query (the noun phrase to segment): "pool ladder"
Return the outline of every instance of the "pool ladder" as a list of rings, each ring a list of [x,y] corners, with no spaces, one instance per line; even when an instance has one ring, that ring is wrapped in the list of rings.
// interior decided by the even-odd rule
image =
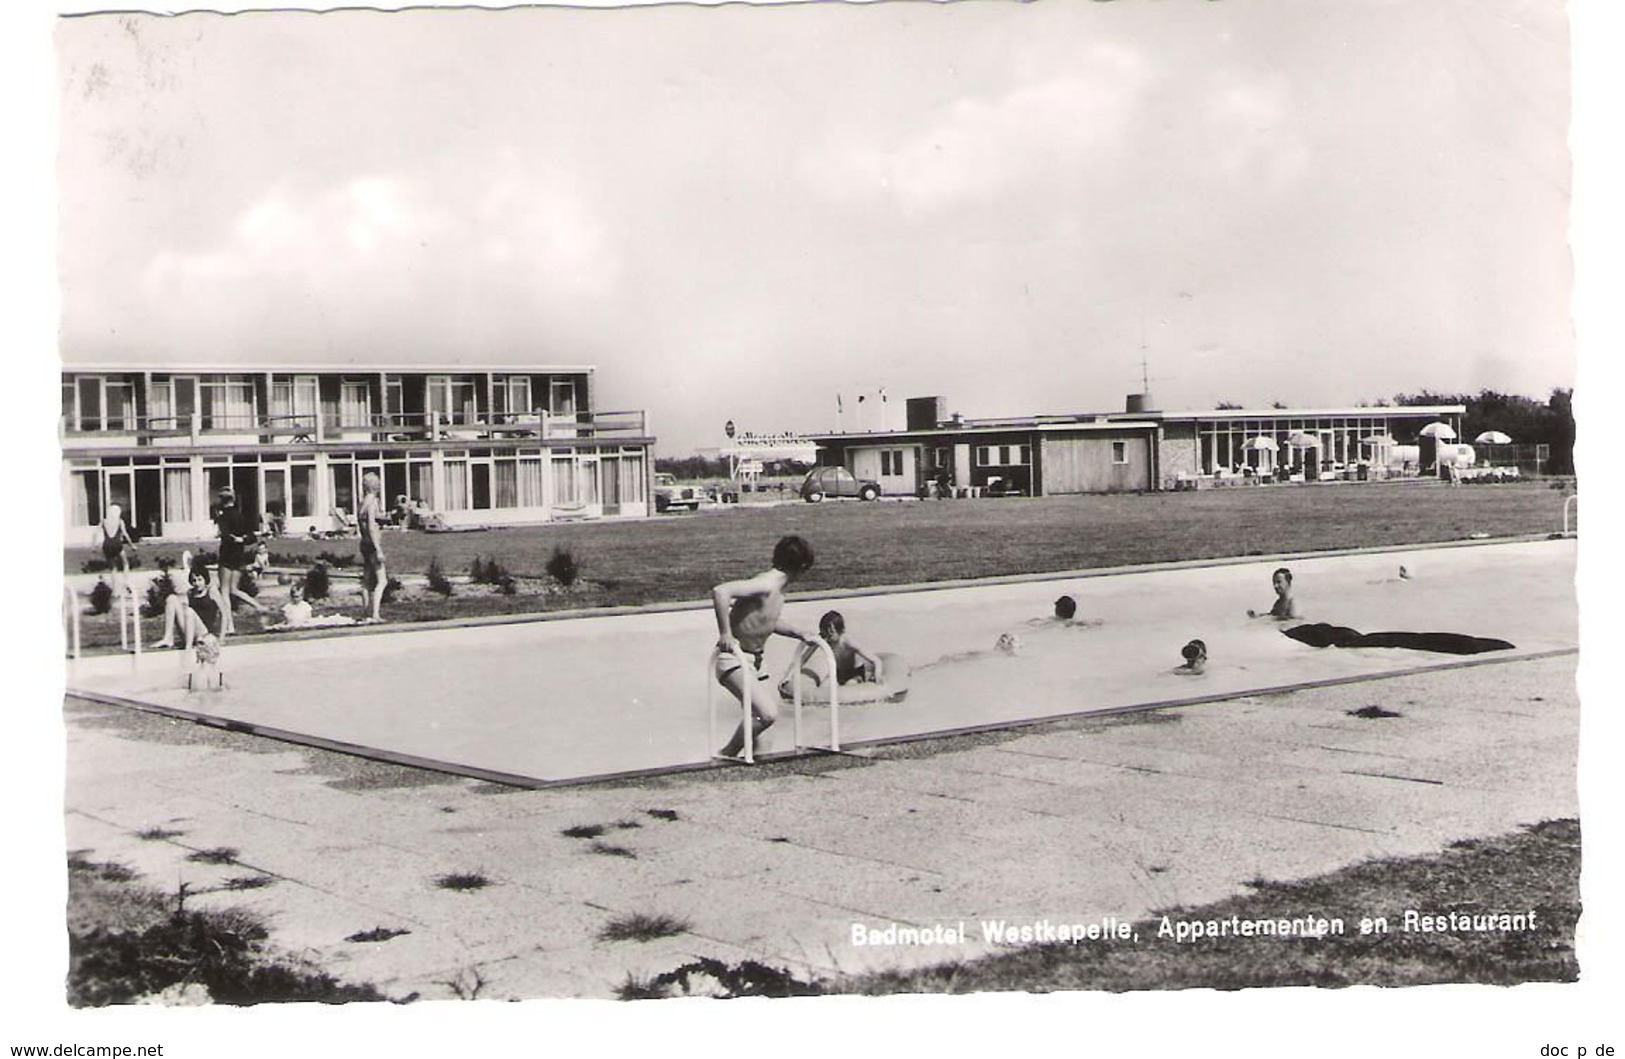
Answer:
[[[838,687],[834,677],[837,670],[833,649],[821,640],[818,644],[828,665],[830,696],[830,741],[828,746],[813,748],[840,753]],[[722,653],[720,646],[711,652],[707,669],[707,702],[709,747],[716,748],[718,735],[716,704],[720,685],[716,677],[716,665]],[[802,664],[799,653],[791,675],[793,715],[793,739],[795,750],[805,747],[802,737]],[[740,705],[743,735],[742,760],[748,764],[754,764],[755,737],[751,696],[747,694]],[[758,681],[758,675],[750,657],[741,651],[732,655],[740,664],[745,680],[744,688],[754,690]]]
[[[132,665],[138,664],[142,649],[140,610],[133,586],[125,578],[115,578],[114,591],[117,603],[121,651],[132,653]],[[70,659],[77,662],[82,656],[82,633],[81,602],[78,594],[71,584],[65,584],[63,605]]]

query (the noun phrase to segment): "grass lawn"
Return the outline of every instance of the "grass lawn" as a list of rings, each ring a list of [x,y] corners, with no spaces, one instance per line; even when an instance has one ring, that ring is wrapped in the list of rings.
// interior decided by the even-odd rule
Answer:
[[[631,979],[620,990],[625,1000],[681,995],[686,991],[739,995],[864,994],[1006,991],[1107,990],[1375,985],[1402,986],[1451,983],[1510,984],[1535,981],[1572,982],[1579,978],[1572,937],[1579,915],[1580,830],[1577,820],[1550,821],[1495,839],[1461,841],[1437,855],[1370,861],[1300,882],[1254,882],[1249,893],[1200,907],[1170,909],[1136,925],[1139,940],[1031,945],[973,960],[947,962],[917,971],[889,972],[805,982],[773,968],[702,961],[645,980]],[[1157,936],[1163,913],[1174,922],[1342,917],[1347,933],[1318,939],[1223,937],[1181,942]],[[1502,932],[1430,933],[1403,930],[1406,909],[1429,915],[1535,912],[1534,929]],[[1359,934],[1360,917],[1386,917],[1388,933]]]
[[[799,532],[812,543],[819,561],[797,587],[798,592],[1199,559],[1459,540],[1477,532],[1498,538],[1560,530],[1565,492],[1535,483],[1450,489],[1430,481],[1405,482],[1239,488],[1195,492],[918,502],[746,505],[632,521],[609,521],[495,529],[446,534],[402,533],[386,536],[388,567],[394,576],[421,576],[435,558],[449,574],[465,573],[476,556],[495,559],[522,582],[519,593],[460,591],[449,598],[415,593],[385,614],[396,621],[704,599],[713,584],[765,569],[777,538]],[[289,539],[272,541],[272,553],[295,569],[326,553],[354,555],[355,542]],[[555,547],[568,548],[578,559],[584,584],[576,594],[549,591],[545,566]],[[183,545],[149,544],[142,548],[138,587],[162,556],[177,561]],[[118,642],[112,618],[87,618],[83,640],[88,646]],[[66,570],[76,572],[95,554],[87,547],[66,551]]]

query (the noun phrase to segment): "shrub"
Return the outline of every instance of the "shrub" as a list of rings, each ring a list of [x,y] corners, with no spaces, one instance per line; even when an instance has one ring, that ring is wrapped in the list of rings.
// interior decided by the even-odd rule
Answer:
[[[341,554],[324,550],[316,556],[317,561],[331,567],[342,569],[355,563],[356,557],[350,554]]]
[[[99,615],[108,613],[111,608],[113,597],[113,591],[110,585],[104,580],[99,578],[89,595],[91,614]]]
[[[324,599],[328,597],[331,587],[330,575],[325,564],[319,562],[306,573],[304,580],[306,599]]]
[[[561,545],[556,545],[545,567],[548,574],[562,586],[569,587],[577,581],[580,573],[580,564],[569,548]]]
[[[141,610],[142,617],[159,617],[164,614],[166,602],[170,595],[179,590],[170,571],[167,567],[160,576],[153,578],[146,591]]]
[[[470,565],[469,578],[471,583],[499,586],[512,579],[505,567],[495,559],[476,556]]]
[[[404,586],[402,582],[398,578],[391,576],[387,581],[382,596],[382,602],[387,604],[393,602],[398,594],[403,590]]]
[[[516,595],[518,591],[518,583],[513,577],[504,575],[499,582],[499,586],[502,594],[510,596]]]
[[[454,589],[452,584],[445,574],[438,557],[432,557],[426,573],[429,588],[443,596],[449,596],[453,593]]]

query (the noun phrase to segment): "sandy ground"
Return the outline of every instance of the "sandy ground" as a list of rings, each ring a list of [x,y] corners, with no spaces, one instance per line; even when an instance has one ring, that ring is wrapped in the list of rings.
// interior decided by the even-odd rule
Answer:
[[[1578,813],[1575,779],[1579,717],[1574,654],[1454,668],[1136,714],[876,748],[868,758],[830,757],[592,786],[530,791],[390,765],[74,699],[67,703],[67,847],[136,868],[156,887],[205,890],[237,876],[269,875],[263,889],[206,893],[193,900],[265,912],[277,945],[398,996],[450,997],[478,982],[480,997],[609,996],[630,976],[651,976],[699,955],[764,961],[811,975],[968,957],[989,949],[975,937],[982,918],[1087,922],[1208,901],[1238,892],[1249,880],[1302,878],[1375,856],[1427,853],[1455,840]],[[854,946],[852,925],[955,925],[966,920],[972,939],[964,946]],[[600,940],[607,924],[631,913],[674,916],[688,927],[682,934],[650,942]],[[450,873],[480,873],[492,884],[477,891],[444,890],[435,880]],[[237,863],[216,867],[187,860],[196,850],[234,848]],[[561,833],[579,825],[603,825],[599,843]],[[403,932],[386,941],[346,941],[376,927]],[[1350,713],[1375,704],[1399,716],[1368,719]]]

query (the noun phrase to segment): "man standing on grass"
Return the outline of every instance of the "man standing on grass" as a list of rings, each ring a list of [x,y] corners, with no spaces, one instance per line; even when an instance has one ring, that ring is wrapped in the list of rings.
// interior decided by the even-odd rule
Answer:
[[[381,504],[381,483],[377,473],[367,472],[362,479],[363,496],[358,514],[362,571],[363,601],[370,614],[363,620],[381,622],[380,608],[387,578],[380,532]]]

